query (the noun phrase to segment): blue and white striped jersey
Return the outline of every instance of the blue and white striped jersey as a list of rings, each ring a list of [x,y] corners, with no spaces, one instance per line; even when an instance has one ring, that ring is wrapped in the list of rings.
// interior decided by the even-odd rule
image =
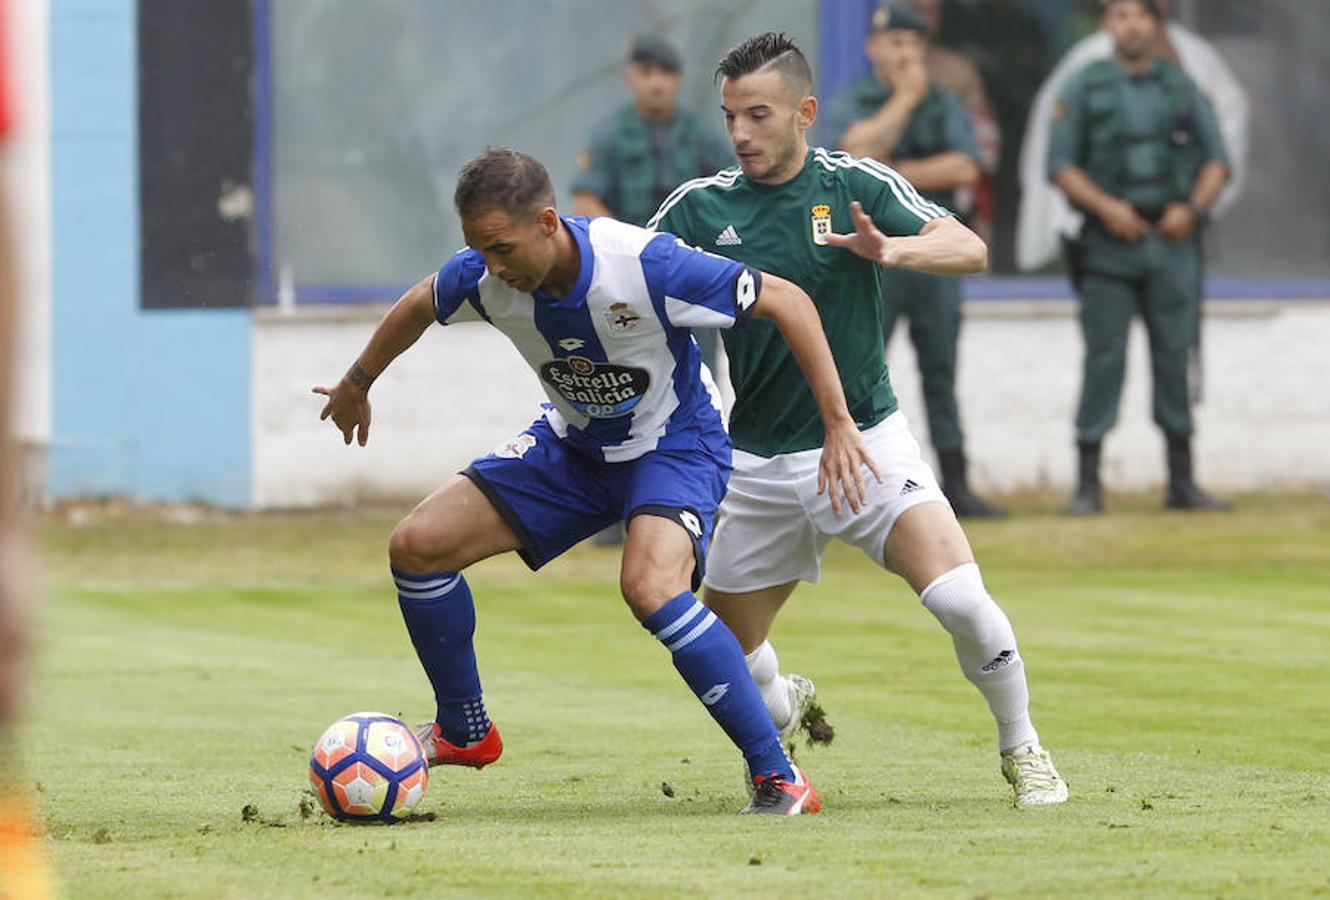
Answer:
[[[696,326],[729,328],[743,323],[752,312],[760,287],[760,273],[736,262],[687,246],[672,235],[656,233],[607,218],[564,217],[581,255],[581,272],[569,295],[559,299],[541,291],[521,293],[488,274],[482,254],[470,247],[457,253],[438,271],[434,286],[435,316],[443,324],[481,318],[505,333],[538,376],[550,401],[544,414],[553,430],[579,452],[612,463],[632,460],[653,449],[693,448],[700,433],[720,425],[719,400],[689,328]]]

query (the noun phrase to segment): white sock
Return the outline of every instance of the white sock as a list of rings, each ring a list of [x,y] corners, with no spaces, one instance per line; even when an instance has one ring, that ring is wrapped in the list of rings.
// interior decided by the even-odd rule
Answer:
[[[939,621],[952,637],[957,657],[964,674],[983,694],[997,723],[999,748],[1003,754],[1027,744],[1038,744],[1038,735],[1030,719],[1028,688],[1023,664],[1009,620],[986,590],[978,566],[971,562],[947,572],[930,583],[920,595],[922,603]]]
[[[745,656],[747,666],[761,694],[765,704],[778,730],[787,725],[793,713],[787,686],[784,678],[780,676],[777,654],[769,642],[765,641],[756,650]]]

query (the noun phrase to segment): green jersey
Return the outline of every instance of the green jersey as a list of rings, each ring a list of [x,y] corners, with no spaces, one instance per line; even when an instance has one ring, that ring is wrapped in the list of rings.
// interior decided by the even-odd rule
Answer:
[[[674,234],[686,242],[794,282],[813,298],[841,377],[850,412],[861,430],[875,425],[897,408],[884,358],[881,268],[877,263],[827,243],[827,233],[852,233],[851,202],[856,200],[887,236],[914,236],[928,222],[951,213],[925,199],[899,174],[879,162],[813,147],[799,175],[780,185],[765,185],[748,180],[737,167],[683,184],[666,200],[647,227]],[[809,384],[777,328],[768,320],[750,320],[743,328],[722,331],[736,397],[730,420],[731,437],[737,449],[766,457],[820,447],[824,439],[823,424]]]

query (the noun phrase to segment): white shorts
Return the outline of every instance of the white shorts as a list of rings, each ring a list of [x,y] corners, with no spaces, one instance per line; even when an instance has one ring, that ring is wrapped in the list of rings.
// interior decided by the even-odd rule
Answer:
[[[704,584],[725,593],[744,593],[799,580],[818,582],[823,551],[833,537],[860,548],[877,564],[884,567],[885,540],[901,513],[923,502],[948,503],[930,466],[923,460],[919,444],[910,433],[905,415],[897,411],[862,434],[885,479],[881,485],[865,468],[867,503],[856,516],[843,502],[839,518],[833,512],[828,493],[817,495],[820,448],[766,458],[735,449],[734,468],[719,514],[708,558]]]

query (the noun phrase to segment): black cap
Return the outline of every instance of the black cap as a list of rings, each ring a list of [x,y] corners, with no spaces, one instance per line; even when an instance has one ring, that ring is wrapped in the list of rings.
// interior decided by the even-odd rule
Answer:
[[[927,36],[927,28],[922,18],[908,5],[900,2],[884,2],[872,13],[871,24],[871,31],[902,30],[911,30]]]
[[[682,69],[679,55],[674,46],[663,38],[653,34],[642,34],[633,39],[628,56],[628,63],[658,66],[668,71],[678,72]]]
[[[1162,21],[1163,17],[1161,8],[1156,0],[1132,0],[1132,2],[1138,2],[1151,14],[1157,19]],[[1102,11],[1106,13],[1112,6],[1119,2],[1127,2],[1127,0],[1100,0]]]

